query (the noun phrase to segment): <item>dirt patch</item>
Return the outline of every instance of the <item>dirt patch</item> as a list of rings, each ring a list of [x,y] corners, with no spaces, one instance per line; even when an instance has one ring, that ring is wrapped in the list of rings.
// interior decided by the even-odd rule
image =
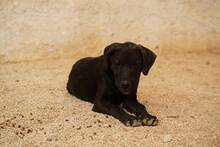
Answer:
[[[160,55],[155,65],[147,78],[142,75],[138,93],[140,101],[147,106],[150,112],[158,117],[161,123],[156,127],[139,127],[135,128],[127,127],[122,124],[117,120],[109,116],[92,112],[91,110],[92,106],[90,103],[83,102],[69,95],[65,88],[68,75],[75,58],[61,58],[53,60],[42,60],[27,62],[19,62],[0,64],[0,146],[64,146],[144,146],[148,145],[153,146],[219,146],[220,142],[220,130],[219,126],[220,122],[220,76],[220,55],[206,53],[198,54],[192,54],[186,53],[184,54]]]

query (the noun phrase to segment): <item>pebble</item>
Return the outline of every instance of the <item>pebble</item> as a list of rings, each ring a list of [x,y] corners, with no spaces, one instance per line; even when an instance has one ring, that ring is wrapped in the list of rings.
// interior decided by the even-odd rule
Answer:
[[[163,141],[165,143],[172,141],[172,136],[170,135],[165,135]]]
[[[75,129],[79,130],[81,129],[81,126],[80,125],[79,127]]]
[[[15,127],[17,125],[14,123],[12,123],[12,127]]]
[[[34,131],[32,129],[28,129],[27,132],[28,133],[30,133]]]
[[[21,130],[24,131],[25,131],[25,127],[21,127]]]
[[[92,125],[87,125],[89,126],[85,126],[88,128],[92,127]]]
[[[113,127],[109,124],[104,124],[104,127],[110,128]]]
[[[52,138],[47,138],[47,141],[52,141]]]
[[[4,129],[4,126],[0,126],[1,129]]]
[[[38,123],[42,124],[42,121],[41,120],[37,120],[38,122]]]

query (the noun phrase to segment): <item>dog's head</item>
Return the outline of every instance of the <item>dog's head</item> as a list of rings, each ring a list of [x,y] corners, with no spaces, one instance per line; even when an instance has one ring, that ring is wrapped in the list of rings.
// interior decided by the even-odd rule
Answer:
[[[150,69],[154,63],[156,56],[151,50],[140,45],[136,45],[136,44],[129,42],[125,42],[127,43],[114,43],[106,47],[104,53],[104,67],[106,71],[111,73],[113,76],[115,84],[117,88],[124,95],[128,95],[136,91],[139,81],[140,74],[142,71],[144,75],[147,75]]]

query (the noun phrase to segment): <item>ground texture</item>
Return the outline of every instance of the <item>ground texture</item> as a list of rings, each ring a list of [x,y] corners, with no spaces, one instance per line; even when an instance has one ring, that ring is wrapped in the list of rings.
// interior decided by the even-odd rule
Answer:
[[[155,127],[127,127],[112,117],[102,114],[91,112],[92,104],[78,100],[74,97],[69,95],[65,89],[68,75],[72,65],[76,58],[61,58],[46,60],[48,59],[33,61],[5,62],[0,64],[0,146],[101,146],[129,146],[133,147],[138,146],[197,146],[201,147],[220,146],[220,55],[209,53],[181,53],[183,54],[160,55],[157,60],[148,77],[142,76],[138,91],[139,99],[148,109],[149,112],[155,115],[159,118],[159,125]]]

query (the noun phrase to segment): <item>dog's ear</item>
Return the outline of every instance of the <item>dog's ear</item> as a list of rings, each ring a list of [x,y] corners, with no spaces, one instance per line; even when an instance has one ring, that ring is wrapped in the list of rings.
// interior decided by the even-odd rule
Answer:
[[[138,45],[139,48],[141,52],[142,56],[142,62],[143,60],[142,65],[142,71],[144,75],[147,75],[150,69],[154,63],[156,58],[156,54],[149,49],[141,45]]]
[[[105,72],[106,71],[109,69],[110,63],[110,57],[119,49],[119,45],[121,44],[118,43],[114,43],[108,46],[104,49],[104,63],[103,64]]]

